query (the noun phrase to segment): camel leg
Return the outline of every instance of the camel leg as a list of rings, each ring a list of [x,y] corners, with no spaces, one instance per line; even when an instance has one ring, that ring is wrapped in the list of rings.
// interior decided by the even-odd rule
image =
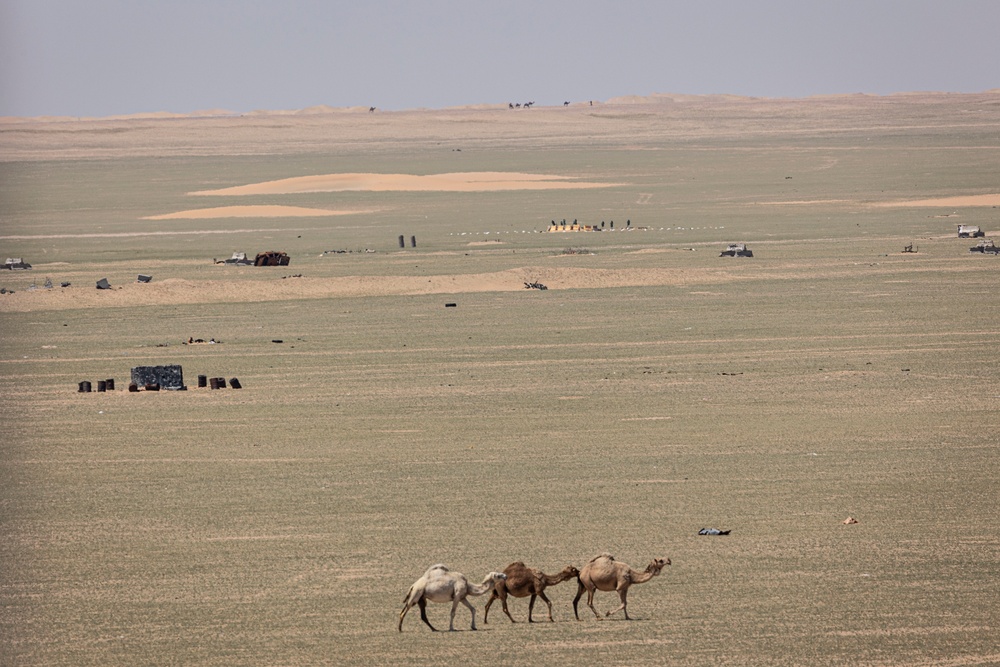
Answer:
[[[588,607],[590,608],[595,615],[598,620],[602,619],[593,604],[593,601],[596,590],[596,588],[592,590],[588,588],[587,603]]]
[[[576,595],[573,601],[574,615],[579,622],[578,607],[578,603],[582,596],[585,588],[582,582],[578,582],[578,590]]]
[[[512,623],[517,622],[513,618],[509,611],[507,600],[507,594],[505,588],[499,596],[500,597],[503,611],[508,617]]]
[[[628,615],[627,608],[627,588],[623,588],[618,590],[621,601],[621,605],[617,608],[613,610],[607,612],[606,616],[610,616],[620,610],[624,610],[625,620],[631,620]]]
[[[477,630],[475,622],[475,609],[473,605],[465,598],[460,601],[470,610],[472,619],[471,622],[471,630]]]
[[[552,614],[552,604],[551,602],[544,593],[544,591],[540,591],[538,595],[547,605],[548,609],[548,618],[549,622],[554,622]]]
[[[483,620],[484,624],[488,624],[488,613],[492,603],[496,600],[498,596],[495,589],[491,593],[491,594],[485,605],[484,610],[484,618]]]
[[[537,597],[535,593],[532,593],[530,597],[529,604],[528,622],[533,623],[532,613],[535,602]]]
[[[420,598],[417,603],[419,607],[421,614],[421,619],[431,630],[436,632],[436,629],[432,626],[427,617],[426,612],[426,608],[427,604],[425,598]]]
[[[459,599],[453,600],[453,605],[451,609],[449,631],[454,631],[454,620],[458,605],[460,601]]]

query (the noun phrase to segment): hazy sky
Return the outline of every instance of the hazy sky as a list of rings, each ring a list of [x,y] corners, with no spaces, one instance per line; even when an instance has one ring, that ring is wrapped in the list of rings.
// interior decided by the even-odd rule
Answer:
[[[296,109],[311,106],[376,106],[388,110],[530,100],[542,105],[661,92],[793,97],[860,92],[879,94],[920,90],[975,92],[1000,87],[1000,0],[396,0],[0,0],[0,115],[98,116],[161,111]]]

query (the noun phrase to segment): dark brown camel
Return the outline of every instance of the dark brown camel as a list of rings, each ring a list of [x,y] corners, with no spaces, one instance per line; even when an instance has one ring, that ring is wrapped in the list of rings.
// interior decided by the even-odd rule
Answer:
[[[528,619],[529,623],[533,622],[532,613],[536,597],[540,597],[548,606],[548,621],[553,622],[551,602],[544,592],[545,588],[579,576],[579,570],[572,566],[568,566],[555,575],[548,575],[540,570],[528,567],[522,562],[514,562],[507,566],[503,572],[508,578],[497,582],[492,593],[485,605],[483,623],[487,623],[488,613],[491,605],[498,597],[501,601],[503,611],[510,618],[511,622],[515,622],[508,609],[507,602],[507,595],[522,598],[530,595]]]
[[[575,615],[578,621],[578,603],[585,589],[588,594],[587,603],[597,618],[601,618],[593,605],[594,591],[617,591],[622,604],[617,608],[607,612],[606,617],[620,610],[624,611],[626,620],[630,620],[627,610],[627,592],[631,585],[644,583],[658,575],[663,567],[671,564],[670,559],[654,559],[642,573],[630,568],[627,564],[616,561],[612,555],[604,553],[595,557],[583,567],[579,575],[578,591],[573,603]]]

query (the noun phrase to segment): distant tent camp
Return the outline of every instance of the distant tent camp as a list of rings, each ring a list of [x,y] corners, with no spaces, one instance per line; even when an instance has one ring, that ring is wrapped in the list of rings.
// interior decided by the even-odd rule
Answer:
[[[32,268],[31,264],[24,262],[22,258],[7,258],[2,268],[10,270],[26,270]]]

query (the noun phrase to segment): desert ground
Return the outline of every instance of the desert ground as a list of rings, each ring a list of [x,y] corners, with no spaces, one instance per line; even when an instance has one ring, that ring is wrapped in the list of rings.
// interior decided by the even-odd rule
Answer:
[[[978,239],[957,238],[960,223],[1000,237],[1000,92],[782,99],[657,95],[524,110],[500,105],[369,113],[368,108],[80,119],[0,119],[0,255],[31,262],[30,271],[0,271],[0,509],[0,663],[7,665],[431,665],[484,661],[508,665],[844,665],[949,667],[1000,664],[1000,505],[997,500],[1000,448],[1000,255],[969,252]],[[475,582],[517,560],[552,574],[606,551],[641,572],[653,558],[671,558],[659,576],[629,589],[629,615],[597,619],[583,603],[574,619],[575,580],[549,588],[555,622],[527,623],[527,598],[509,598],[513,625],[496,603],[484,624],[485,596],[473,598],[478,632],[460,605],[453,632],[430,632],[414,607],[396,630],[406,590],[431,564],[443,563]],[[181,364],[187,391],[127,391],[132,366]],[[269,250],[289,253],[284,267],[226,266],[222,259]],[[239,378],[242,389],[198,388],[197,376]],[[448,628],[449,605],[429,603],[427,615],[438,630]],[[79,382],[110,379],[115,391],[80,393]],[[599,227],[599,232],[549,232],[562,221]],[[618,606],[618,595],[603,591],[594,602],[601,614]],[[719,257],[734,242],[747,243],[753,258]],[[725,536],[698,535],[701,528],[730,530]]]

